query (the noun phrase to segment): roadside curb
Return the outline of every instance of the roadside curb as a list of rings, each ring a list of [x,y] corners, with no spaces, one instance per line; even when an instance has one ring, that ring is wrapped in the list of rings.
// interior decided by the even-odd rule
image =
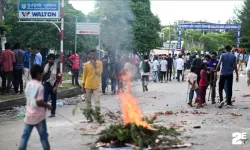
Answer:
[[[1,101],[0,102],[0,111],[3,110],[9,109],[13,107],[24,105],[25,105],[26,101],[25,97],[23,96],[20,97]],[[57,99],[59,99],[75,96],[81,94],[82,91],[81,90],[79,87],[71,87],[71,88],[60,90],[57,92]]]

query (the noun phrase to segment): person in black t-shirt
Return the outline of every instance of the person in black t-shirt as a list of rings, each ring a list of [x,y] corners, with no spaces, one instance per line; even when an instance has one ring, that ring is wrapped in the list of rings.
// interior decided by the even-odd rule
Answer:
[[[171,54],[169,54],[166,60],[167,60],[168,64],[167,77],[167,81],[171,81],[172,72],[173,66],[173,57],[172,59]]]

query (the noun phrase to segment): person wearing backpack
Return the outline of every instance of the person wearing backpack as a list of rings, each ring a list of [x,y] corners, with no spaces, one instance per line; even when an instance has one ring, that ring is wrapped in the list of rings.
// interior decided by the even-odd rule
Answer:
[[[150,71],[149,57],[146,55],[144,56],[144,60],[142,61],[141,62],[139,66],[139,67],[142,71],[142,82],[143,92],[148,91],[148,86]]]

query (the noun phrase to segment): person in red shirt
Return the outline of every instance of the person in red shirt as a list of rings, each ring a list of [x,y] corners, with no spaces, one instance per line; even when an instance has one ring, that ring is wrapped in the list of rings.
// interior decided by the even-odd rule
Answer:
[[[2,92],[1,90],[2,94],[8,93],[7,94],[10,92],[10,87],[13,77],[13,63],[17,62],[16,61],[14,51],[13,53],[10,49],[10,45],[9,43],[5,43],[5,49],[6,49],[3,53],[2,51],[2,56],[3,72],[3,79],[2,83],[3,87],[2,88]],[[6,78],[7,80],[7,89],[6,86]]]
[[[199,106],[202,107],[203,107],[203,105],[205,102],[206,92],[206,88],[208,83],[207,78],[207,67],[205,63],[202,63],[201,66],[200,76],[201,78],[199,82],[200,98]]]
[[[68,58],[72,61],[73,61],[72,70],[72,84],[75,85],[79,86],[78,78],[79,74],[80,64],[80,58],[78,54],[76,53],[72,55]]]

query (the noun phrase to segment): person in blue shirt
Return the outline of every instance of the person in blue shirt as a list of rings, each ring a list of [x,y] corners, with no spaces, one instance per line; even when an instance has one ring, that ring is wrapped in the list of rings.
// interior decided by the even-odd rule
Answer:
[[[249,61],[249,56],[248,52],[245,52],[244,55],[244,59],[245,65],[247,68],[248,59]]]
[[[34,63],[35,64],[42,66],[42,55],[40,54],[40,50],[37,46],[35,49],[36,54],[35,58]]]
[[[220,60],[217,66],[216,70],[218,71],[221,65],[220,79],[219,82],[219,89],[220,103],[219,108],[222,108],[225,103],[223,100],[223,91],[225,83],[226,80],[227,82],[228,91],[227,98],[227,103],[228,107],[231,107],[232,105],[231,99],[232,97],[232,93],[233,77],[233,73],[235,69],[236,75],[236,82],[238,82],[238,71],[236,62],[236,58],[231,52],[231,46],[227,46],[225,47],[226,51],[227,52],[221,55]]]
[[[27,44],[26,49],[24,56],[24,86],[26,86],[26,85],[30,79],[30,75],[29,71],[30,67],[30,61],[31,51],[31,47],[32,46],[28,45]]]

